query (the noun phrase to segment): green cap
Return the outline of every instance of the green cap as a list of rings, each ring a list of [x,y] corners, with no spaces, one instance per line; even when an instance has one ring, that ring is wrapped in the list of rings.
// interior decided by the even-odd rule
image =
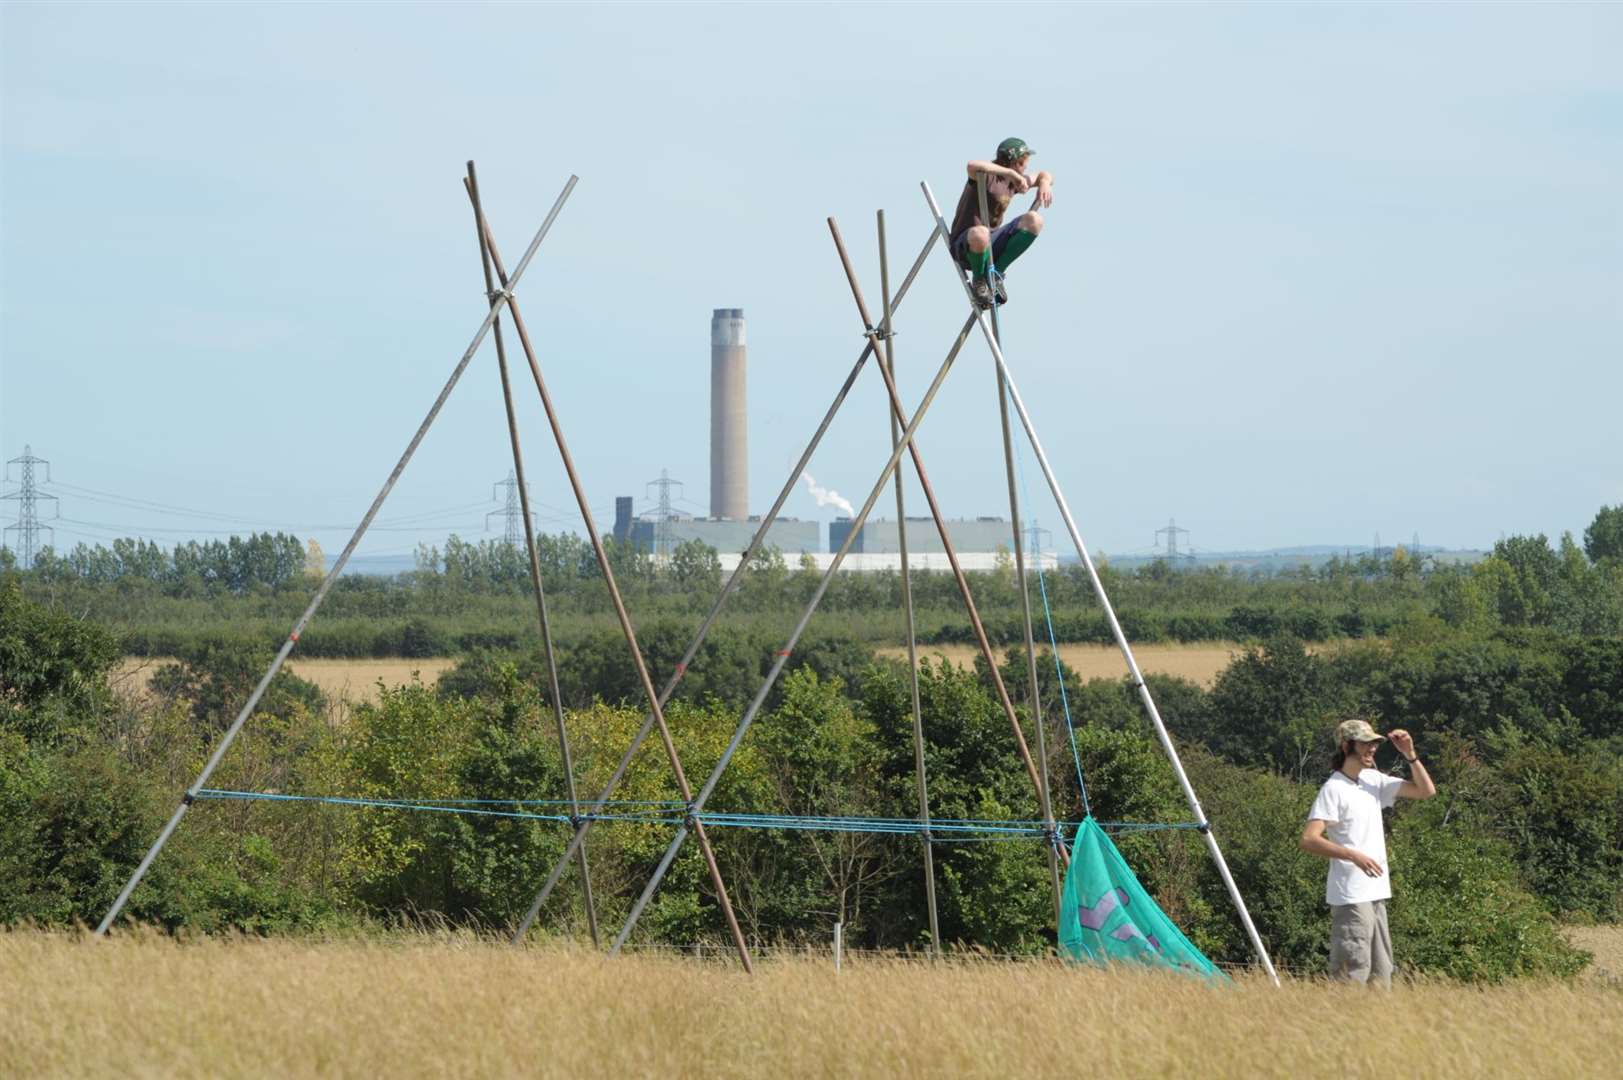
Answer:
[[[1367,720],[1359,719],[1345,720],[1337,726],[1337,740],[1338,744],[1345,741],[1366,742],[1385,741],[1385,737],[1376,733],[1371,725]]]
[[[1002,161],[1011,161],[1016,160],[1024,156],[1034,154],[1034,152],[1023,139],[1013,137],[1002,140],[997,149],[997,160]]]

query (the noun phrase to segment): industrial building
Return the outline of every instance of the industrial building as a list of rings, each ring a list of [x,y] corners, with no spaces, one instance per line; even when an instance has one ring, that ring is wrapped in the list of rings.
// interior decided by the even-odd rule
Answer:
[[[719,554],[736,556],[747,548],[762,519],[758,516],[737,520],[719,520],[674,514],[664,518],[631,516],[631,497],[618,497],[614,536],[618,542],[628,542],[642,550],[667,554],[676,546],[687,541],[698,540],[716,550]],[[791,563],[802,553],[816,554],[821,548],[821,526],[819,522],[779,517],[769,529],[765,543],[778,548]]]
[[[999,550],[1012,551],[1012,532],[1008,521],[1000,517],[983,516],[972,519],[948,519],[946,525],[955,550],[961,552],[994,553]],[[851,553],[878,554],[900,553],[899,531],[894,520],[870,518],[863,526],[851,548]],[[909,516],[905,520],[907,546],[910,556],[945,552],[934,518]],[[852,530],[852,519],[839,516],[830,524],[828,551],[838,551]]]

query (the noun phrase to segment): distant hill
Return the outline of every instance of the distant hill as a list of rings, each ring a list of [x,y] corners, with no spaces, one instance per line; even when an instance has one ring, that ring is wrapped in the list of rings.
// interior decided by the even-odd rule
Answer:
[[[346,565],[343,574],[348,575],[353,574],[391,576],[416,569],[415,556],[410,554],[393,554],[391,555],[357,555],[352,557]],[[327,557],[326,566],[329,571],[336,561],[336,555]]]
[[[1178,555],[1177,565],[1187,567],[1207,567],[1222,566],[1271,572],[1307,565],[1316,568],[1328,563],[1333,558],[1356,559],[1373,553],[1371,546],[1301,545],[1256,551],[1199,551]],[[1400,545],[1412,555],[1422,556],[1443,563],[1473,563],[1485,557],[1489,552],[1473,549],[1452,549],[1423,545],[1412,549],[1407,545]],[[1116,554],[1101,553],[1113,568],[1130,570],[1167,558],[1164,554],[1140,552]],[[1389,558],[1394,548],[1384,546],[1378,550],[1381,558]],[[1077,562],[1074,556],[1068,559],[1062,557],[1062,562]]]

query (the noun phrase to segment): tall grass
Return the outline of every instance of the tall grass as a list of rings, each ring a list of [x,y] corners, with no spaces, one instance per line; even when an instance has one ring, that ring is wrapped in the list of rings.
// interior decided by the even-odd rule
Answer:
[[[1280,991],[1257,979],[1215,988],[1177,976],[1083,969],[1052,963],[924,962],[855,958],[838,977],[825,957],[762,960],[753,978],[731,965],[649,955],[612,959],[563,945],[515,949],[467,937],[412,935],[353,941],[205,940],[186,942],[134,933],[97,943],[79,934],[0,933],[0,1075],[278,1076],[994,1076],[1285,1075],[1503,1077],[1616,1075],[1618,1039],[1623,1038],[1623,991],[1593,983],[1529,982],[1481,989],[1440,982],[1405,983],[1389,993],[1292,980]]]

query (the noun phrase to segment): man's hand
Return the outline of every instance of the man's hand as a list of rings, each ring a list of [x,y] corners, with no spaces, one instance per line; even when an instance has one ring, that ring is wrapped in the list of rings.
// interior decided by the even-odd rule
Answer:
[[[1436,793],[1435,783],[1416,754],[1413,738],[1405,729],[1395,729],[1387,734],[1394,748],[1409,762],[1410,779],[1403,783],[1398,792],[1399,797],[1421,800],[1433,797]]]
[[[1047,208],[1051,206],[1053,201],[1052,188],[1052,181],[1047,173],[1041,173],[1036,180],[1037,192],[1036,205],[1041,208]]]
[[[1370,877],[1381,877],[1383,872],[1381,865],[1370,856],[1353,848],[1334,843],[1325,835],[1327,822],[1311,818],[1306,824],[1300,839],[1300,847],[1308,853],[1327,859],[1341,859],[1351,862]]]
[[[1010,182],[1018,193],[1023,193],[1029,190],[1032,183],[1031,179],[1018,171],[1010,168],[1005,168],[1002,173]]]
[[[1346,860],[1353,863],[1369,877],[1381,877],[1383,872],[1381,864],[1368,855],[1353,848],[1346,848]]]

